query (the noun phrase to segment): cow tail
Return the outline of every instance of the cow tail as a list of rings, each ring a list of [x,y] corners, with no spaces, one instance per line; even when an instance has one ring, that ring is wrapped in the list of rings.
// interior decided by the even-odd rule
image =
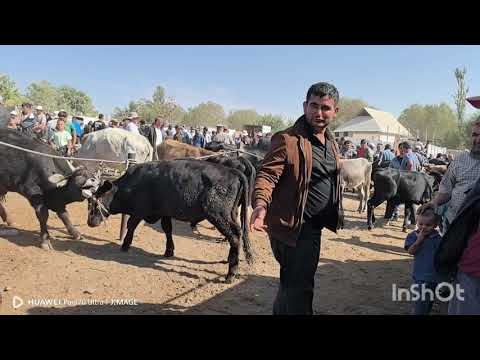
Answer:
[[[249,189],[249,183],[245,175],[238,172],[242,175],[240,177],[243,187],[243,192],[241,210],[241,217],[242,237],[243,249],[247,263],[252,266],[254,259],[254,257],[249,237],[249,230],[248,213],[247,208],[248,210],[250,196]]]
[[[1,194],[0,197],[0,203],[5,203],[6,201],[6,194]]]

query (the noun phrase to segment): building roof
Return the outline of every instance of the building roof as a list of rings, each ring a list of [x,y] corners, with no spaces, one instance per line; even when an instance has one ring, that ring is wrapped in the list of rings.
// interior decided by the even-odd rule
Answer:
[[[334,130],[334,132],[379,132],[387,134],[392,134],[406,136],[410,135],[408,130],[401,124],[398,121],[393,115],[387,112],[365,107],[356,117],[344,124]]]

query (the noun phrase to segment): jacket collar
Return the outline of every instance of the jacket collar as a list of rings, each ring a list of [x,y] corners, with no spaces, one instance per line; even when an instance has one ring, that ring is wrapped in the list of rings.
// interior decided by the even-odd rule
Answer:
[[[311,129],[307,122],[306,123],[305,115],[302,115],[295,123],[292,128],[295,134],[305,138],[308,138],[311,133]],[[325,137],[330,141],[334,141],[334,137],[331,131],[327,128],[325,132]]]

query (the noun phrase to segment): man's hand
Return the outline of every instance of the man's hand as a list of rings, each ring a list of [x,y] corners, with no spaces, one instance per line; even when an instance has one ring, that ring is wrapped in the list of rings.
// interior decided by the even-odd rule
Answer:
[[[267,212],[265,208],[262,206],[257,206],[253,211],[251,216],[250,225],[250,231],[255,231],[253,230],[264,232],[266,231],[267,227],[264,223],[264,220]]]

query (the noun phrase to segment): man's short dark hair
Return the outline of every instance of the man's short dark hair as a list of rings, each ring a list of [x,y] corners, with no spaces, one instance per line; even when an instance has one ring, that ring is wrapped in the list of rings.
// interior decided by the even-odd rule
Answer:
[[[333,99],[335,104],[338,104],[339,99],[339,95],[338,91],[334,85],[324,82],[320,82],[315,84],[311,85],[307,92],[306,101],[308,102],[312,95],[313,96],[318,96],[321,98],[326,96],[332,99]]]
[[[22,103],[21,107],[31,108],[33,107],[32,103],[26,102],[24,103]]]
[[[360,145],[361,144],[362,145],[366,143],[366,140],[365,139],[361,139]]]
[[[104,115],[103,114],[99,114],[98,117],[100,120],[104,118]]]
[[[68,116],[67,112],[65,111],[61,111],[58,113],[58,117],[61,118],[67,118]]]
[[[403,148],[407,150],[412,149],[412,148],[411,144],[407,141],[405,141],[400,144]]]
[[[390,144],[386,144],[384,148],[386,150],[387,150],[391,149],[391,145]]]

